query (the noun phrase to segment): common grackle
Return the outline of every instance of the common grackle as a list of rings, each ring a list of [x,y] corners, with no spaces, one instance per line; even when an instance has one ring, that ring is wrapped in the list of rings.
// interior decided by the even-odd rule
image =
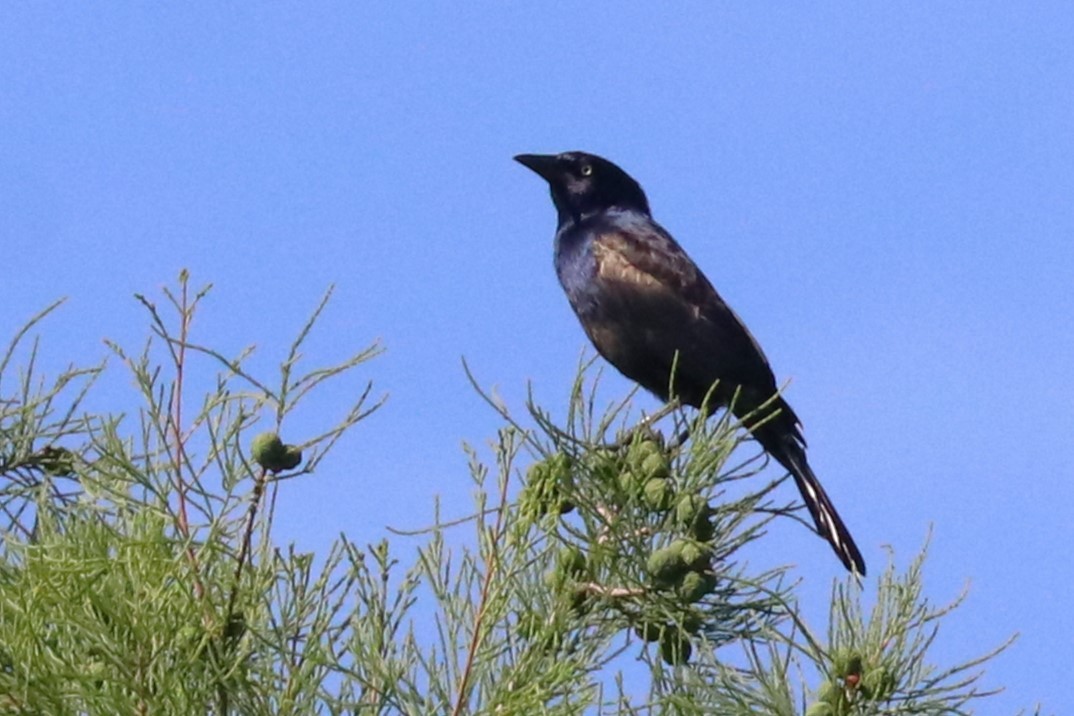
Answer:
[[[866,565],[850,534],[807,462],[804,440],[797,416],[779,393],[769,363],[756,340],[671,235],[652,219],[647,198],[639,184],[616,164],[597,156],[578,151],[553,155],[518,154],[515,159],[548,181],[558,217],[554,256],[555,271],[582,326],[599,353],[626,376],[667,402],[673,392],[683,404],[711,410],[727,406],[742,420],[767,453],[777,460],[794,478],[818,531],[830,544],[847,569],[865,575]]]

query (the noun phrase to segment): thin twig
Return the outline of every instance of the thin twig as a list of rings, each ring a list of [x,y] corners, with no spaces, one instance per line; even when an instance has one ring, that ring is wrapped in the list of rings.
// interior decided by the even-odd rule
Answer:
[[[176,369],[176,378],[173,391],[173,410],[172,425],[174,440],[174,450],[173,459],[175,485],[178,497],[177,527],[187,545],[185,553],[192,570],[195,596],[200,600],[207,593],[201,580],[199,563],[193,547],[190,543],[190,533],[186,502],[186,484],[182,477],[183,467],[187,461],[185,450],[185,441],[182,430],[183,385],[185,372],[185,347],[190,325],[190,308],[188,298],[188,276],[184,270],[180,275],[182,292],[179,306],[180,320],[180,345],[177,353],[173,351]]]
[[[504,529],[504,518],[507,512],[507,496],[509,480],[505,478],[502,482],[499,505],[494,533],[497,537],[489,542],[490,554],[486,567],[486,573],[482,588],[480,600],[477,606],[473,633],[466,657],[466,661],[458,689],[456,701],[451,716],[459,716],[462,712],[466,701],[471,676],[482,634],[482,629],[494,578],[498,567],[498,554],[497,547]]]

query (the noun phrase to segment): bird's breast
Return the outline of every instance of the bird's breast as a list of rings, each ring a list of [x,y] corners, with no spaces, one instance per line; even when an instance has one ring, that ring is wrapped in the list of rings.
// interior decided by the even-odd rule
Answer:
[[[555,245],[554,264],[557,276],[572,306],[580,315],[596,308],[598,287],[595,281],[597,270],[592,238],[587,232],[575,231],[564,231],[557,234]]]

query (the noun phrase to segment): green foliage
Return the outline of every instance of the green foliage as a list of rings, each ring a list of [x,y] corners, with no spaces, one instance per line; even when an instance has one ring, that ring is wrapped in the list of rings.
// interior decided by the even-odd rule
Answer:
[[[38,345],[27,338],[47,311],[18,333],[0,366],[0,713],[82,713],[239,714],[780,714],[959,713],[988,693],[977,687],[978,668],[996,652],[953,667],[933,667],[925,654],[947,609],[931,607],[922,589],[921,557],[901,576],[891,566],[868,594],[877,602],[867,620],[860,606],[865,588],[848,578],[835,586],[829,634],[822,639],[801,620],[787,569],[753,570],[741,555],[773,519],[790,514],[752,460],[734,467],[727,460],[744,434],[730,415],[705,421],[674,409],[638,422],[626,400],[597,411],[596,382],[584,365],[560,421],[531,398],[521,416],[477,388],[504,423],[487,450],[468,449],[475,508],[471,516],[445,521],[435,506],[432,526],[362,547],[342,535],[322,555],[307,554],[274,541],[273,508],[292,480],[335,479],[331,451],[341,438],[380,406],[368,381],[358,390],[339,389],[380,350],[375,344],[332,366],[304,369],[300,350],[327,304],[327,294],[287,351],[272,382],[247,369],[252,350],[231,358],[195,342],[189,326],[208,290],[191,293],[185,273],[162,308],[141,296],[154,338],[136,353],[110,343],[113,359],[133,377],[140,405],[114,414],[85,414],[82,405],[104,367],[70,369],[51,382],[35,374]],[[359,397],[328,425],[294,444],[294,414],[313,392],[326,387]],[[15,383],[8,382],[16,357],[26,366]],[[194,399],[190,385],[210,386]]]
[[[975,702],[997,692],[980,688],[981,666],[1004,649],[1010,642],[967,662],[943,669],[929,662],[928,649],[938,639],[941,619],[960,605],[965,595],[946,605],[935,607],[924,594],[922,574],[925,557],[924,549],[901,576],[891,564],[877,580],[876,601],[867,619],[861,607],[863,589],[854,583],[836,584],[833,597],[827,649],[814,649],[810,654],[827,674],[817,693],[816,702],[831,705],[833,714],[870,713],[898,714],[969,713]]]
[[[152,703],[173,713],[191,703],[209,703],[217,667],[213,659],[224,656],[224,630],[219,613],[204,613],[192,590],[181,546],[168,536],[166,518],[148,511],[124,514],[109,525],[94,510],[72,508],[61,522],[50,517],[40,521],[35,541],[13,544],[11,557],[18,568],[5,571],[2,627],[3,641],[14,665],[0,675],[0,693],[5,693],[27,713],[68,713],[74,708],[93,713],[138,713],[139,704]]]
[[[271,504],[283,479],[312,473],[338,438],[377,408],[369,383],[338,421],[299,445],[285,445],[276,437],[286,417],[326,380],[340,380],[380,352],[374,345],[333,366],[300,372],[299,349],[327,302],[327,294],[281,364],[276,387],[249,374],[243,365],[250,352],[230,359],[193,341],[188,328],[207,290],[192,294],[184,274],[175,293],[166,290],[164,310],[142,297],[155,338],[135,354],[110,343],[112,354],[132,377],[142,406],[121,415],[84,415],[80,409],[102,368],[70,369],[51,382],[35,376],[38,342],[26,348],[29,333],[48,312],[36,317],[15,338],[0,365],[0,504],[3,516],[0,571],[0,647],[6,668],[0,669],[0,711],[7,713],[312,713],[323,703],[320,681],[343,668],[339,660],[356,628],[338,629],[344,614],[354,609],[358,583],[379,584],[354,547],[343,539],[331,550],[322,573],[311,574],[311,556],[277,551],[271,541]],[[12,360],[28,352],[28,365],[14,390],[7,388]],[[214,386],[204,398],[188,400],[183,381]],[[264,436],[251,440],[258,423],[274,425]],[[276,475],[300,466],[304,448],[311,456],[299,472]]]

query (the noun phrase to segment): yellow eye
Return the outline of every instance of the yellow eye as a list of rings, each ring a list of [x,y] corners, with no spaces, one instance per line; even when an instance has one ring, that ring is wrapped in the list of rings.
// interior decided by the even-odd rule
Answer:
[[[593,175],[593,169],[592,165],[586,164],[581,167],[580,172],[582,176],[587,177]]]

